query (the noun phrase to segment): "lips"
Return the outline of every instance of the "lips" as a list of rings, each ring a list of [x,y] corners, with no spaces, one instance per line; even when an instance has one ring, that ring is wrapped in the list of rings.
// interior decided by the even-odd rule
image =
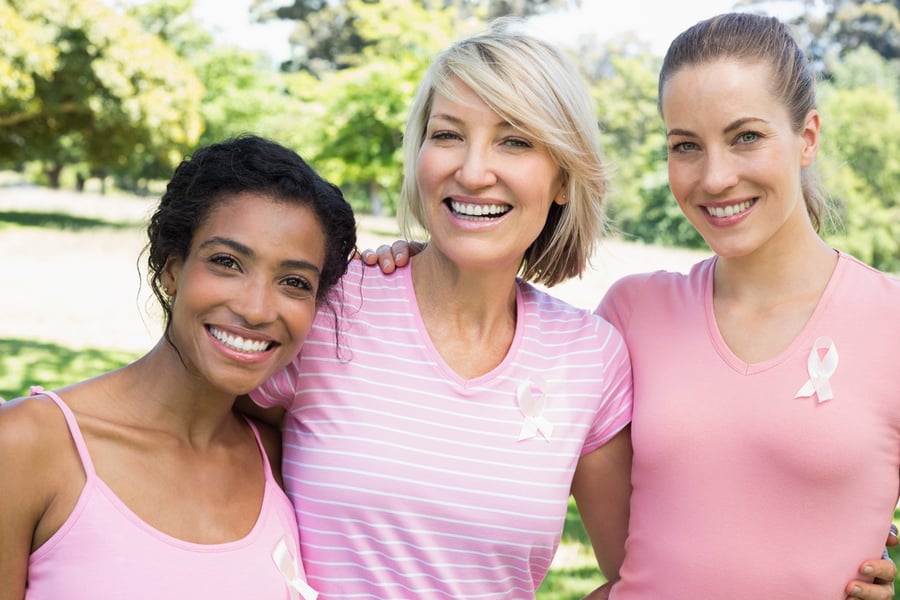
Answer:
[[[710,216],[717,218],[725,218],[740,214],[747,211],[757,200],[747,200],[736,204],[722,205],[712,205],[703,207]]]
[[[262,353],[267,351],[275,344],[267,340],[255,340],[227,333],[209,325],[208,330],[212,336],[226,346],[236,351],[249,354]]]
[[[500,218],[511,210],[511,206],[504,204],[485,204],[462,202],[454,200],[448,200],[447,203],[453,215],[461,219],[474,220],[488,220]]]

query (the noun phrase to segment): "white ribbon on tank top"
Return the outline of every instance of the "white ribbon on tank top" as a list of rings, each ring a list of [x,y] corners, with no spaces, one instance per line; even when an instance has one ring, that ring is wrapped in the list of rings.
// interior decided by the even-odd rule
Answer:
[[[318,596],[318,592],[308,585],[305,580],[301,577],[301,571],[296,557],[292,555],[284,538],[282,538],[277,545],[273,552],[272,557],[275,563],[285,580],[290,589],[297,594],[292,594],[292,598],[298,598],[302,600],[315,600]]]

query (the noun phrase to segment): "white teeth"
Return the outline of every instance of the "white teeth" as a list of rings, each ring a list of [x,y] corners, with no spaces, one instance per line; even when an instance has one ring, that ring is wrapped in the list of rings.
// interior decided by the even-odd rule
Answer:
[[[719,206],[710,206],[704,207],[711,216],[719,218],[729,217],[743,212],[749,209],[753,202],[754,201],[748,200],[743,202],[723,207]]]
[[[465,203],[450,200],[450,205],[452,210],[455,214],[476,220],[485,220],[498,217],[508,212],[512,208],[506,205],[489,204],[489,205]]]
[[[227,346],[235,350],[246,353],[255,353],[267,351],[271,343],[264,341],[257,341],[245,339],[239,336],[235,336],[221,331],[210,326],[209,331],[215,338]]]

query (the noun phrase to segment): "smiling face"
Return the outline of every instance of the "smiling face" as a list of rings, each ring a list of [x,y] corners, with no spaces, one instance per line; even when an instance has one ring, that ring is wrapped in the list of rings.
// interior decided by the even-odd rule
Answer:
[[[544,227],[551,204],[564,202],[560,169],[544,146],[515,128],[496,113],[468,87],[457,80],[453,83],[454,95],[452,99],[440,94],[434,96],[424,138],[416,163],[417,177],[432,245],[457,265],[483,269],[497,267],[518,269],[525,252]]]
[[[743,62],[726,59],[682,67],[667,80],[662,91],[661,102],[668,142],[668,167],[670,188],[681,209],[715,253],[724,257],[746,256],[766,247],[778,248],[805,233],[814,232],[806,209],[801,186],[801,169],[813,163],[818,148],[819,120],[816,111],[810,110],[800,132],[792,129],[787,109],[770,90],[771,68],[766,62]]]
[[[219,202],[195,232],[188,255],[185,259],[170,258],[162,274],[162,282],[174,296],[169,334],[183,361],[194,375],[205,379],[211,387],[236,395],[249,392],[295,356],[307,335],[317,311],[316,294],[325,257],[325,235],[312,210],[300,204],[278,201],[256,193],[245,192]]]

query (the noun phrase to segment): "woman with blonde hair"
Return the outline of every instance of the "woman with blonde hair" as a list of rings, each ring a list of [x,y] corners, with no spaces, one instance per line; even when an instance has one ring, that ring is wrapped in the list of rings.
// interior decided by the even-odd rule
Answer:
[[[628,512],[630,453],[631,376],[627,352],[619,334],[600,317],[564,303],[535,288],[530,282],[552,284],[583,272],[602,231],[606,181],[590,94],[574,68],[557,49],[502,22],[488,32],[463,40],[441,53],[430,66],[414,98],[404,139],[405,174],[401,197],[405,227],[422,227],[429,235],[428,247],[413,259],[411,268],[388,275],[355,263],[343,280],[344,306],[338,358],[330,345],[336,324],[326,316],[318,320],[298,359],[250,395],[259,404],[288,410],[284,425],[286,487],[295,505],[306,574],[323,597],[434,598],[531,598],[547,573],[560,539],[570,494],[574,493],[596,545],[597,558],[608,578],[615,579],[622,559]]]

